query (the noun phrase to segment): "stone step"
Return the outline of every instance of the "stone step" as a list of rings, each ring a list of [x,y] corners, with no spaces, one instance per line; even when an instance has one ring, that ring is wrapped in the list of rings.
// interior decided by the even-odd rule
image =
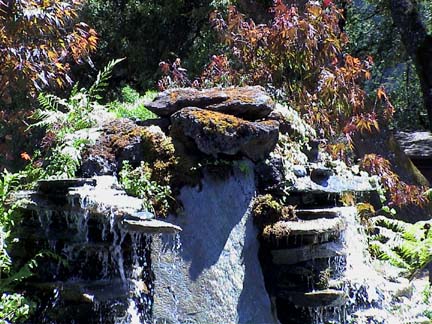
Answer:
[[[290,265],[299,263],[310,260],[318,259],[322,259],[345,255],[344,247],[342,243],[338,242],[330,242],[321,244],[309,245],[296,248],[286,249],[273,250],[271,251],[273,263],[279,265]]]
[[[91,303],[95,301],[102,302],[126,297],[128,293],[128,283],[124,282],[120,279],[111,279],[109,280],[105,280],[85,281],[81,280],[59,281],[35,283],[29,283],[28,286],[31,289],[41,290],[43,291],[50,292],[57,290],[64,300],[87,303]]]
[[[316,209],[298,209],[295,211],[298,218],[302,220],[313,220],[321,218],[328,218],[326,219],[336,218],[341,216],[341,213],[339,208],[318,208]]]
[[[346,293],[344,291],[331,289],[324,289],[326,290],[321,290],[309,292],[290,291],[286,291],[282,290],[278,292],[278,297],[286,300],[299,307],[338,307],[342,306],[346,303],[347,299]]]
[[[48,194],[65,194],[72,188],[77,187],[81,187],[85,185],[96,186],[96,180],[87,178],[72,178],[70,179],[65,179],[43,180],[38,180],[37,185],[38,191]]]
[[[284,242],[288,245],[300,246],[304,245],[317,244],[333,241],[340,237],[340,233],[346,228],[346,223],[343,218],[338,217],[333,219],[323,218],[305,221],[304,220],[294,221],[279,221],[272,225],[265,228],[263,232],[263,237],[269,242],[274,242],[277,247],[279,242]]]
[[[121,222],[121,226],[123,230],[130,232],[137,232],[147,234],[153,234],[162,233],[171,234],[175,234],[182,231],[181,227],[170,223],[154,219],[148,219],[138,220],[126,219]]]

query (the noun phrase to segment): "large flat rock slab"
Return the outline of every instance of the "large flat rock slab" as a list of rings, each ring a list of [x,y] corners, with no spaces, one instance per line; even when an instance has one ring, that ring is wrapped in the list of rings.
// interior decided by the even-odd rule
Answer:
[[[275,147],[279,136],[279,122],[273,121],[251,122],[229,115],[202,109],[191,107],[181,109],[171,117],[172,125],[171,135],[180,139],[185,137],[193,140],[201,152],[217,157],[218,154],[234,155],[241,154],[255,161],[264,159]]]
[[[345,304],[347,299],[345,292],[337,290],[328,289],[318,291],[308,292],[284,291],[280,292],[280,297],[282,297],[289,300],[299,307],[339,307]]]
[[[271,98],[261,86],[247,86],[249,87],[215,88],[200,90],[192,88],[186,88],[170,89],[161,93],[150,103],[145,106],[159,116],[168,117],[183,108],[191,106],[210,110],[228,114],[251,120],[260,119],[266,117],[274,108],[275,104]]]
[[[180,197],[184,207],[184,214],[167,219],[184,229],[179,233],[181,249],[173,249],[169,242],[170,238],[162,236],[154,237],[152,244],[152,270],[155,278],[154,287],[153,319],[154,323],[264,323],[269,324],[278,322],[272,314],[270,300],[265,288],[258,256],[259,244],[250,209],[255,192],[254,173],[245,174],[235,168],[234,175],[226,180],[215,179],[205,174],[201,188],[183,187]]]
[[[266,226],[263,231],[263,238],[269,241],[293,241],[302,245],[323,243],[331,241],[339,237],[341,233],[346,227],[346,222],[342,217],[332,218],[333,219],[323,218],[305,221],[300,220],[298,221],[279,221],[271,225]]]
[[[395,136],[404,151],[410,158],[421,159],[432,159],[432,132],[398,132]]]

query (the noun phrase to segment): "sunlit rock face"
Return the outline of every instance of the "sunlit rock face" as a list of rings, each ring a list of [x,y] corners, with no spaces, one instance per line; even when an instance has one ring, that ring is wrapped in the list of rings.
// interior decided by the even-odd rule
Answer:
[[[184,187],[179,198],[184,205],[184,212],[172,221],[184,229],[180,234],[181,246],[178,250],[168,248],[163,240],[153,240],[152,263],[155,280],[155,287],[153,311],[153,318],[158,323],[278,323],[272,312],[270,300],[264,286],[264,282],[258,257],[259,244],[256,238],[257,232],[250,213],[251,203],[255,195],[254,175],[252,166],[249,162],[248,172],[235,169],[230,177],[224,180],[207,174],[203,180],[201,188]]]
[[[249,120],[253,120],[265,118],[273,111],[275,104],[271,98],[261,86],[248,86],[250,87],[215,88],[199,90],[192,88],[184,88],[167,90],[159,94],[153,102],[147,105],[147,108],[156,114],[162,117],[168,117],[184,107],[194,107],[223,113]]]
[[[255,161],[264,159],[275,147],[278,139],[279,131],[279,123],[275,121],[250,122],[230,115],[219,113],[197,108],[184,108],[171,116],[172,124],[172,135],[181,140],[186,138],[194,141],[200,151],[206,154],[216,157],[220,154],[231,155],[243,155]]]

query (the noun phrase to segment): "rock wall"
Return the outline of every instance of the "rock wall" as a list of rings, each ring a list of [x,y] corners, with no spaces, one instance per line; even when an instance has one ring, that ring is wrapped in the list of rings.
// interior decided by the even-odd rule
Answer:
[[[183,187],[179,198],[184,205],[184,214],[170,220],[184,229],[180,234],[181,248],[172,250],[161,238],[153,240],[152,249],[152,264],[155,280],[153,312],[154,322],[160,323],[278,323],[272,312],[270,300],[264,286],[264,281],[258,256],[259,243],[251,215],[251,203],[256,193],[252,163],[245,172],[235,168],[232,175],[226,180],[215,178],[208,174],[203,177],[202,188]]]

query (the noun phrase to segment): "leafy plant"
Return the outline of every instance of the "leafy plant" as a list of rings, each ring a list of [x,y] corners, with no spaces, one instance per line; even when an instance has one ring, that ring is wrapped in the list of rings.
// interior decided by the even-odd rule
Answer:
[[[83,3],[83,0],[70,1],[48,0],[44,1],[26,0],[0,1],[0,20],[2,27],[0,31],[0,45],[2,52],[0,59],[0,100],[4,103],[11,103],[13,91],[27,89],[31,95],[43,87],[51,85],[57,85],[61,87],[72,82],[68,74],[70,69],[70,61],[81,62],[89,59],[89,54],[96,49],[97,37],[96,32],[84,23],[74,23],[77,16],[77,12]]]
[[[29,315],[31,311],[32,305],[23,295],[17,294],[3,293],[0,298],[0,324],[18,323],[26,319]]]
[[[376,107],[368,100],[365,92],[361,87],[362,81],[370,78],[371,58],[363,61],[343,51],[349,39],[339,28],[340,12],[333,3],[323,4],[316,2],[307,2],[303,9],[294,5],[286,5],[282,0],[275,0],[272,8],[273,20],[267,24],[257,24],[243,15],[233,6],[229,7],[227,16],[215,11],[211,17],[212,24],[219,34],[222,41],[228,49],[227,54],[213,57],[212,61],[204,72],[200,82],[204,84],[227,82],[233,84],[271,84],[277,88],[282,89],[286,100],[298,111],[317,129],[328,138],[343,133],[349,140],[356,131],[368,131],[379,128],[378,119],[392,114],[392,105],[383,97],[384,108]]]
[[[376,234],[371,237],[370,244],[370,249],[374,255],[384,260],[388,260],[392,264],[405,270],[408,278],[411,280],[419,271],[423,269],[432,262],[432,231],[430,231],[431,225],[426,222],[420,222],[413,224],[409,224],[402,221],[390,219],[380,216],[373,219],[373,223],[375,227]]]
[[[120,182],[128,194],[138,197],[143,199],[143,205],[146,209],[151,211],[158,216],[166,216],[166,215],[170,208],[170,201],[174,201],[170,187],[167,185],[161,185],[150,179],[151,176],[149,170],[149,166],[143,161],[140,166],[134,169],[131,166],[128,161],[124,161],[119,175],[120,177]]]
[[[0,323],[14,323],[27,317],[30,310],[30,305],[21,294],[10,291],[14,284],[32,275],[30,270],[34,263],[32,261],[17,271],[12,270],[12,261],[7,251],[7,243],[10,239],[10,230],[14,223],[16,216],[18,204],[11,204],[10,199],[11,194],[20,186],[20,181],[23,175],[20,173],[13,174],[5,170],[0,176],[0,289],[3,293],[0,300]]]
[[[423,206],[427,204],[429,200],[426,193],[426,188],[407,184],[399,178],[399,177],[391,168],[390,162],[379,155],[373,154],[366,154],[363,158],[360,164],[362,169],[373,175],[378,176],[380,183],[389,196],[390,200],[389,207],[398,206],[398,207],[411,204],[416,205]]]
[[[158,117],[145,107],[146,103],[154,99],[158,92],[148,90],[143,97],[139,93],[129,86],[125,86],[121,92],[122,101],[117,101],[111,102],[108,106],[109,110],[115,114],[119,118],[126,118],[142,120],[152,119]]]
[[[46,147],[51,148],[46,159],[48,163],[47,170],[47,176],[64,177],[73,177],[80,163],[80,157],[83,147],[94,139],[95,134],[88,129],[96,125],[97,121],[94,117],[95,111],[105,109],[98,103],[101,98],[101,93],[107,88],[109,79],[115,66],[124,59],[117,59],[111,61],[103,70],[99,72],[94,83],[90,86],[88,90],[83,88],[79,89],[77,85],[74,86],[68,99],[63,99],[51,94],[45,94],[41,93],[38,98],[41,108],[35,111],[32,118],[39,121],[30,126],[46,128],[46,134],[43,141]]]

